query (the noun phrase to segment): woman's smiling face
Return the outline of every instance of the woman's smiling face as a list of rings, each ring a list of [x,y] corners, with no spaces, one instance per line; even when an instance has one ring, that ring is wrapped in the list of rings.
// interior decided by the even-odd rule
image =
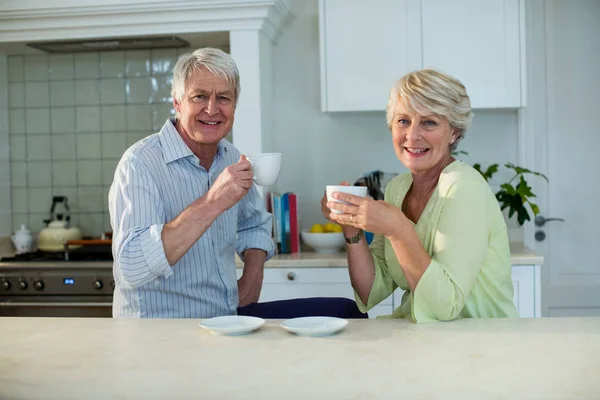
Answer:
[[[446,165],[450,159],[450,145],[458,136],[445,117],[437,115],[421,115],[407,107],[402,100],[398,99],[396,103],[391,127],[393,144],[397,157],[407,169],[414,173],[424,172],[440,165]]]

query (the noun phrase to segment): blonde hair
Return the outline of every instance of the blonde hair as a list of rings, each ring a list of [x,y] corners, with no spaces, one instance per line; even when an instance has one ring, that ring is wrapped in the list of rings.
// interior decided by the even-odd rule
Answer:
[[[458,131],[458,135],[450,148],[451,152],[455,150],[469,127],[473,116],[469,97],[463,84],[457,79],[441,72],[431,69],[422,69],[407,74],[394,83],[390,91],[386,112],[387,125],[391,130],[394,111],[398,100],[403,101],[405,105],[413,111],[421,115],[439,115],[445,117],[453,128]]]
[[[235,89],[235,105],[237,103],[241,89],[240,84],[239,72],[236,64],[232,57],[228,54],[219,49],[207,47],[195,50],[193,53],[186,53],[180,56],[174,67],[171,94],[172,97],[181,101],[185,92],[189,76],[202,68],[204,68],[214,75],[225,80],[233,85]]]

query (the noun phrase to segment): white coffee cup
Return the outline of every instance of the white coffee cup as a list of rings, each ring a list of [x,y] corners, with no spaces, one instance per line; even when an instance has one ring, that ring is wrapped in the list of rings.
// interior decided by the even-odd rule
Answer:
[[[253,178],[256,184],[260,186],[265,186],[272,185],[277,180],[280,169],[281,161],[281,153],[262,153],[250,156],[246,157],[251,163],[253,171]]]
[[[334,192],[339,192],[346,193],[362,197],[366,197],[367,193],[367,187],[361,186],[354,186],[332,185],[327,185],[326,190],[327,200],[330,202],[335,202],[344,204],[348,204],[350,203],[333,198],[332,196]],[[334,209],[330,209],[333,213],[340,214],[344,212]]]

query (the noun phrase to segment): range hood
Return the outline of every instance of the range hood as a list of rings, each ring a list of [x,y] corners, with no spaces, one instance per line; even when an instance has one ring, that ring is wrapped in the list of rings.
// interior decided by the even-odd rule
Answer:
[[[127,38],[94,39],[73,41],[55,41],[27,43],[27,46],[49,53],[76,53],[87,52],[116,51],[164,48],[174,48],[189,47],[188,42],[176,36],[163,36],[159,37]]]

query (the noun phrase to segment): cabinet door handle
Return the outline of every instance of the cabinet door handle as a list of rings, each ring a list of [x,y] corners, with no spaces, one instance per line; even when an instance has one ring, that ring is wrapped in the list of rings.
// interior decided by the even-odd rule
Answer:
[[[289,272],[287,275],[287,279],[291,281],[295,280],[296,276],[294,272]]]

